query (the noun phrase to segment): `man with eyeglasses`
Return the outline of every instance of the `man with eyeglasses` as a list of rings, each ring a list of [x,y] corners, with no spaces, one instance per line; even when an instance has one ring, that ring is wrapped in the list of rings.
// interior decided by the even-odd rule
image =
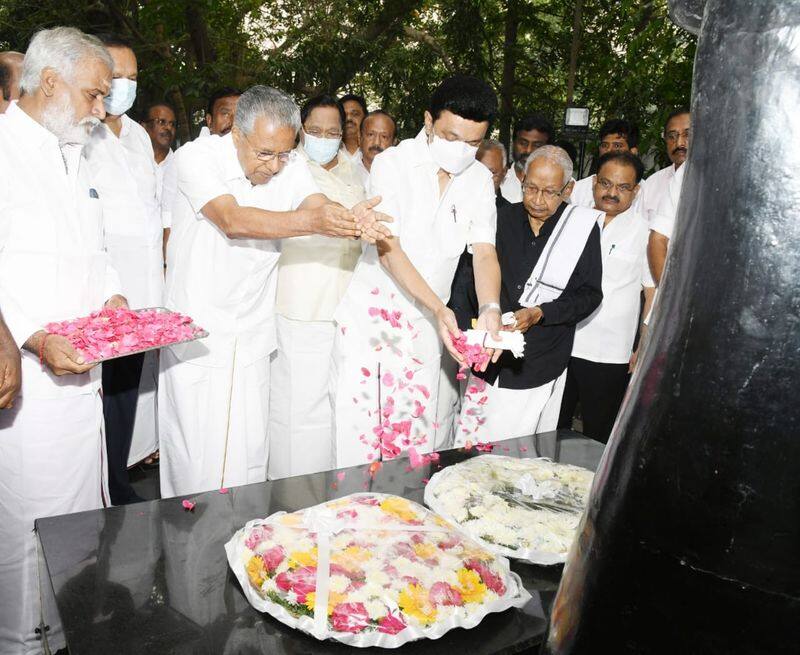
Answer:
[[[673,164],[650,177],[643,186],[642,193],[643,210],[651,228],[648,249],[651,270],[656,284],[660,284],[666,260],[684,172],[680,170],[686,161],[691,137],[690,115],[688,109],[682,108],[671,113],[665,124],[664,137],[668,153]]]
[[[501,186],[501,194],[511,203],[518,203],[523,200],[521,186],[524,179],[524,166],[530,154],[539,147],[552,143],[554,136],[554,129],[552,124],[547,118],[540,114],[532,114],[523,118],[515,125],[511,147],[511,162]]]
[[[175,140],[177,123],[175,113],[172,107],[165,103],[156,103],[149,106],[146,112],[146,117],[142,124],[150,137],[157,166],[157,191],[164,234],[164,250],[165,252],[171,225],[171,211],[177,192],[177,170],[175,164],[175,156],[171,146]]]
[[[163,290],[163,232],[158,193],[158,174],[150,137],[142,126],[127,115],[136,99],[138,68],[137,58],[130,44],[116,35],[105,34],[99,36],[115,63],[110,93],[104,100],[106,115],[101,124],[94,129],[85,150],[93,181],[103,209],[105,246],[120,277],[124,294],[133,309],[161,306]],[[103,391],[110,497],[114,506],[142,500],[129,484],[127,465],[145,458],[156,450],[158,440],[155,403],[158,373],[158,354],[153,351],[115,359],[105,363],[102,368]]]
[[[567,203],[572,187],[573,164],[566,152],[559,147],[547,145],[536,149],[526,160],[522,203],[512,204],[499,212],[497,230],[497,252],[501,270],[500,306],[504,313],[513,313],[513,320],[503,329],[523,331],[525,342],[524,356],[520,359],[505,351],[484,373],[474,371],[467,382],[468,388],[484,389],[462,403],[460,422],[462,429],[456,433],[456,446],[468,440],[502,440],[556,429],[576,324],[592,313],[602,301],[602,269],[598,221],[601,212]],[[482,392],[486,397],[485,403],[475,402]]]
[[[239,97],[232,131],[223,137],[213,135],[192,141],[177,151],[179,193],[173,212],[173,225],[167,252],[166,307],[187,314],[210,333],[205,339],[162,349],[159,397],[159,425],[161,437],[161,493],[167,497],[262,481],[267,478],[270,371],[270,361],[276,348],[275,298],[281,238],[317,234],[333,237],[373,239],[389,230],[376,222],[375,199],[364,201],[351,210],[330,201],[319,190],[306,163],[294,150],[301,123],[299,108],[289,96],[272,87],[254,86]]]
[[[637,156],[638,152],[639,131],[636,125],[629,121],[617,118],[606,120],[599,130],[599,143],[598,150],[600,158],[609,153],[630,152]],[[590,208],[595,208],[594,195],[595,175],[589,175],[575,183],[570,199],[572,204]]]
[[[600,158],[594,184],[595,207],[604,213],[599,224],[602,261],[602,302],[596,310],[577,325],[569,366],[558,428],[571,428],[573,415],[577,404],[581,405],[584,434],[603,443],[607,442],[638,357],[638,350],[633,349],[639,323],[649,312],[655,292],[647,258],[648,224],[636,209],[635,202],[643,172],[643,164],[633,153],[623,152],[607,152]],[[640,312],[640,299],[643,292],[645,299],[644,309]],[[642,324],[639,343],[644,339],[646,327]]]
[[[458,74],[443,81],[433,93],[420,134],[378,154],[371,167],[369,195],[381,196],[380,210],[393,217],[392,235],[380,239],[375,248],[366,248],[334,317],[337,324],[332,380],[336,439],[331,469],[394,457],[411,446],[423,454],[439,446],[451,429],[437,404],[443,345],[458,362],[464,361],[451,341],[460,334],[454,314],[446,305],[458,261],[467,244],[472,248],[477,294],[481,307],[477,326],[495,333],[500,329],[499,294],[499,270],[494,245],[496,218],[494,190],[489,171],[474,159],[498,107],[495,92],[482,80]]]
[[[335,330],[333,314],[349,283],[361,252],[361,242],[318,235],[308,235],[283,240],[277,281],[277,352],[271,366],[270,417],[269,430],[270,445],[269,478],[274,479],[326,470],[330,460],[331,432],[330,366]],[[300,144],[297,148],[298,155],[307,161],[313,179],[325,196],[347,208],[352,208],[365,199],[365,192],[355,164],[340,152],[345,119],[344,110],[340,102],[330,95],[322,94],[307,101],[301,110]]]
[[[676,173],[686,160],[691,139],[691,117],[689,109],[685,107],[680,107],[671,112],[664,123],[663,137],[670,165],[665,167],[654,173],[642,182],[639,202],[641,206],[640,211],[649,224],[655,216],[659,205],[670,184]]]

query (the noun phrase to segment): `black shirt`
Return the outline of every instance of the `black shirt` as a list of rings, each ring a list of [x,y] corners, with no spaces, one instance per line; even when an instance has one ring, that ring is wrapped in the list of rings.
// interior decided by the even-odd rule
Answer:
[[[492,385],[499,375],[500,387],[512,389],[532,389],[555,379],[566,369],[571,354],[576,324],[591,314],[602,301],[602,265],[599,228],[596,224],[592,229],[576,266],[564,290],[556,300],[541,305],[543,320],[525,333],[525,357],[517,359],[509,352],[504,352],[496,364],[491,364],[485,373],[480,376]],[[556,211],[543,225],[538,236],[533,235],[524,205],[517,203],[504,208],[498,214],[496,245],[501,274],[500,304],[503,312],[515,311],[522,308],[518,301],[544,247],[558,223],[567,205],[563,202]]]
[[[472,319],[477,318],[479,308],[475,285],[472,255],[465,249],[458,263],[451,290],[450,300],[448,304],[455,314],[459,329],[464,330],[470,329]],[[496,207],[498,212],[504,207],[511,204],[497,191],[496,196]]]

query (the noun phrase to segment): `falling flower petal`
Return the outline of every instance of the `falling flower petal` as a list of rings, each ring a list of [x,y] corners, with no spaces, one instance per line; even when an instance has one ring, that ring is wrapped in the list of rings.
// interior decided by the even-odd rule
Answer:
[[[185,510],[189,511],[193,511],[196,505],[196,503],[185,499],[183,500],[182,501],[182,505]]]
[[[339,481],[343,481],[345,479],[346,473],[347,472],[341,471],[337,473],[336,476]]]
[[[224,487],[219,489],[219,493],[222,494],[227,494],[229,493],[229,489]]]

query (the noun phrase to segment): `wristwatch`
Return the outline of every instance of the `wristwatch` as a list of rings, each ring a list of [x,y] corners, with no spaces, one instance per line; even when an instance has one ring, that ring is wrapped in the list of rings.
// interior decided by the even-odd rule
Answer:
[[[489,302],[485,303],[479,307],[478,316],[482,315],[485,311],[490,310],[495,310],[499,313],[501,313],[501,307],[499,303],[495,302]]]

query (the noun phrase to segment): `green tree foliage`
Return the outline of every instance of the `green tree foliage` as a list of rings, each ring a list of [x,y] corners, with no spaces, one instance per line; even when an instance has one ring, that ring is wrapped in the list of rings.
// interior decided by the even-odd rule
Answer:
[[[24,50],[32,34],[42,27],[68,23],[89,32],[113,31],[131,40],[141,65],[139,109],[149,101],[166,99],[177,106],[183,139],[196,132],[207,96],[218,86],[246,87],[255,83],[272,84],[290,92],[300,101],[320,91],[364,93],[372,106],[380,105],[398,117],[402,137],[418,131],[431,89],[448,73],[467,72],[488,80],[503,101],[497,128],[505,141],[514,119],[531,111],[544,112],[560,125],[566,103],[575,0],[369,0],[361,2],[338,0],[57,0],[5,0],[0,6],[0,47]],[[695,39],[669,22],[666,0],[583,0],[573,103],[591,108],[594,129],[608,116],[626,116],[642,127],[642,151],[658,148],[663,117],[675,106],[689,102]]]

